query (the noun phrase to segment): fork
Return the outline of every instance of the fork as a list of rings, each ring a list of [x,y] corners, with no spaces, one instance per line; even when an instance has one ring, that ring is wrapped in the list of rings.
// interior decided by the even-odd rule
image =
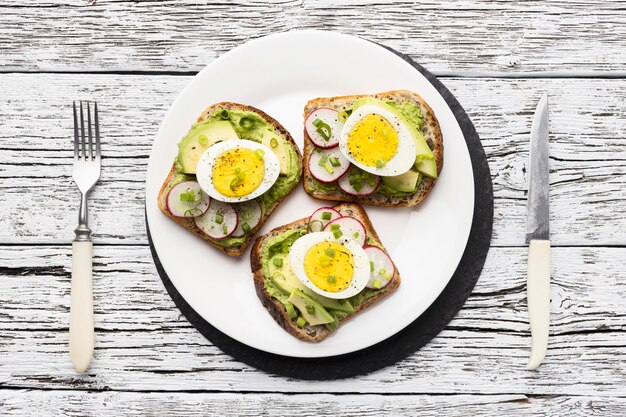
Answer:
[[[92,287],[92,250],[91,231],[88,226],[87,196],[100,177],[101,163],[101,153],[97,103],[93,102],[93,124],[90,102],[86,102],[87,122],[86,129],[83,105],[83,101],[79,102],[80,115],[77,114],[76,102],[73,102],[74,146],[73,179],[81,193],[81,199],[78,220],[79,224],[75,231],[76,236],[72,245],[72,264],[69,348],[70,356],[75,370],[80,373],[84,372],[88,367],[93,356],[94,342],[93,298]]]

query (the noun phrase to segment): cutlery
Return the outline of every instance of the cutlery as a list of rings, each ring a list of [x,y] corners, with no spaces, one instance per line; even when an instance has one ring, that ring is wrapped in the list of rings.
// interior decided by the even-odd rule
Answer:
[[[75,231],[76,236],[72,244],[72,267],[69,345],[70,356],[74,367],[77,372],[82,373],[88,368],[93,354],[94,344],[94,332],[92,278],[92,250],[91,231],[88,226],[88,217],[87,196],[100,177],[101,163],[101,153],[97,103],[79,101],[79,116],[77,112],[76,102],[73,103],[74,143],[73,179],[81,193],[81,199],[78,220],[79,224]],[[85,104],[87,116],[85,122],[83,102]],[[93,124],[91,108],[93,106]]]
[[[550,302],[550,251],[549,228],[549,166],[548,97],[546,92],[540,100],[535,113],[530,135],[530,159],[526,241],[529,245],[527,281],[527,299],[530,327],[532,340],[531,351],[527,369],[534,370],[542,363],[547,351],[549,328]]]

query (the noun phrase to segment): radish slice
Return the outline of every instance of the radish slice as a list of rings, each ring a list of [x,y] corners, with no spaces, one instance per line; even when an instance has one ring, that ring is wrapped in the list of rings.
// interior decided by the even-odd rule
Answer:
[[[335,181],[338,179],[348,171],[351,165],[347,158],[339,151],[339,148],[334,148],[332,149],[325,149],[323,150],[317,149],[311,153],[308,166],[311,175],[317,180],[323,183],[330,183]]]
[[[305,124],[306,132],[312,142],[318,147],[326,149],[338,146],[339,142],[340,133],[344,124],[338,120],[338,111],[330,108],[319,108],[310,113],[306,119]]]
[[[324,231],[333,233],[336,239],[343,239],[348,238],[353,240],[361,246],[365,245],[367,235],[364,225],[357,219],[353,217],[345,216],[336,219],[330,222],[325,226]]]
[[[250,200],[250,201],[241,203],[233,204],[238,216],[238,225],[232,235],[234,237],[239,237],[243,236],[259,224],[262,217],[262,209],[259,203],[255,200]]]
[[[368,288],[375,289],[380,289],[386,286],[392,279],[395,273],[395,267],[392,261],[385,251],[378,247],[374,246],[366,246],[364,249],[370,261],[370,279],[367,285]]]
[[[184,181],[172,187],[167,196],[166,202],[168,211],[175,217],[184,218],[197,217],[203,215],[208,210],[210,202],[210,197],[202,191],[197,181]]]
[[[331,221],[341,217],[341,214],[334,209],[330,207],[321,207],[314,212],[310,217],[307,223],[308,225],[308,230],[311,232],[317,232],[322,231],[325,226]]]
[[[380,181],[380,177],[376,175],[363,171],[355,167],[353,167],[349,172],[341,177],[337,183],[340,189],[351,195],[360,196],[365,196],[373,193],[378,188]]]
[[[212,199],[208,209],[204,215],[194,218],[196,226],[212,239],[218,240],[223,239],[231,235],[237,227],[238,223],[238,218],[236,210],[234,209],[232,205]]]

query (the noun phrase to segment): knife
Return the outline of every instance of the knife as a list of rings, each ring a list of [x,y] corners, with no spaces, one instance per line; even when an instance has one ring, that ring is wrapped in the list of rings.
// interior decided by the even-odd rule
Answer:
[[[531,355],[526,369],[535,370],[541,364],[546,354],[548,341],[550,308],[550,251],[549,228],[549,150],[548,121],[548,97],[546,92],[540,100],[535,113],[530,134],[530,158],[526,240],[529,245],[527,281],[527,299],[530,328],[532,338]]]

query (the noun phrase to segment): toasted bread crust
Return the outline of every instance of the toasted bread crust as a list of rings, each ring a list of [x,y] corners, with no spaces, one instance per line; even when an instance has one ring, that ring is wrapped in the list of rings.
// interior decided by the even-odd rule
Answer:
[[[264,284],[266,277],[263,272],[261,260],[262,248],[268,239],[285,231],[306,225],[307,217],[274,229],[266,234],[257,238],[251,251],[251,267],[256,292],[262,304],[281,327],[294,336],[302,340],[312,342],[320,342],[334,332],[322,325],[299,327],[289,318],[286,310],[280,302],[269,295]],[[332,207],[343,215],[348,215],[358,218],[363,224],[369,237],[379,242],[381,242],[367,214],[360,205],[352,203],[344,203]],[[349,319],[391,293],[397,289],[401,281],[399,272],[396,267],[394,275],[389,283],[374,296],[357,306],[354,313],[340,319],[340,324]]]
[[[177,172],[174,164],[169,173],[162,186],[158,196],[158,206],[161,212],[212,246],[220,250],[230,256],[238,256],[242,255],[250,244],[257,233],[275,209],[287,196],[293,192],[301,178],[302,168],[302,155],[297,145],[289,133],[280,123],[264,112],[252,106],[229,102],[222,102],[213,105],[204,110],[198,120],[199,122],[207,118],[210,113],[217,109],[223,109],[254,112],[258,114],[277,130],[277,131],[285,140],[291,144],[298,157],[298,177],[287,194],[273,203],[268,209],[259,224],[248,233],[245,240],[240,246],[226,247],[211,239],[196,227],[192,218],[179,218],[172,215],[167,208],[166,199],[173,179]]]
[[[367,97],[372,97],[382,100],[412,100],[421,106],[424,123],[422,132],[434,155],[437,166],[438,177],[441,172],[443,165],[443,138],[438,121],[431,107],[416,93],[405,90],[397,90],[369,95],[355,95],[313,99],[306,104],[304,110],[304,118],[314,110],[321,107],[328,107],[338,110],[342,110],[348,107],[357,99]],[[391,207],[412,206],[419,204],[434,187],[436,180],[424,176],[420,185],[415,193],[400,197],[387,196],[376,192],[368,196],[352,196],[339,189],[325,192],[316,190],[313,185],[315,181],[308,169],[309,158],[315,147],[304,128],[303,168],[304,166],[303,183],[305,191],[313,197],[321,200],[353,202],[370,205]]]

